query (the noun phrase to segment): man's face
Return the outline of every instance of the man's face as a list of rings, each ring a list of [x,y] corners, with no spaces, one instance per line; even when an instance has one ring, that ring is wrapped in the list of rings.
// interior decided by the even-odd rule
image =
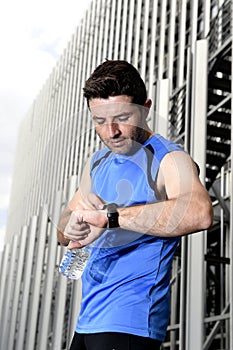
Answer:
[[[89,100],[89,105],[96,131],[100,138],[109,149],[115,153],[124,154],[134,151],[132,150],[148,138],[149,130],[146,121],[146,119],[151,103],[150,99],[146,101],[145,106],[141,106],[131,103],[131,97],[124,95],[120,95],[107,98],[109,99],[96,98]]]

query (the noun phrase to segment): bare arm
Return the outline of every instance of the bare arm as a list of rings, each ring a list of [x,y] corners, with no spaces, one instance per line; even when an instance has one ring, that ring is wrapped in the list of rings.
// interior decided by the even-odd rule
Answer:
[[[167,196],[167,200],[143,206],[137,206],[133,208],[124,208],[120,209],[120,226],[128,230],[129,226],[133,230],[140,232],[144,232],[152,235],[169,237],[170,236],[179,236],[199,231],[208,228],[212,223],[212,204],[210,199],[208,193],[199,180],[196,168],[192,160],[186,153],[180,152],[172,152],[165,157],[161,164],[158,180],[158,188],[164,187]]]
[[[79,188],[71,200],[68,206],[64,210],[61,215],[58,225],[57,234],[58,241],[63,245],[67,246],[71,240],[78,241],[80,240],[84,242],[77,244],[79,247],[85,244],[88,244],[87,237],[91,232],[96,235],[101,233],[101,230],[92,228],[87,222],[84,222],[82,215],[78,213],[82,210],[91,210],[103,207],[103,203],[100,198],[90,193],[91,189],[91,182],[89,173],[90,169],[90,159],[86,165],[83,172]]]
[[[157,182],[157,189],[161,192],[165,191],[167,199],[158,202],[122,208],[119,208],[119,222],[121,228],[147,234],[164,237],[171,237],[184,235],[206,229],[212,225],[212,204],[210,199],[208,193],[199,180],[196,168],[190,157],[184,152],[175,151],[165,156],[161,164]],[[105,227],[107,223],[106,215],[106,211],[100,210],[101,211],[85,210],[82,213],[84,220],[93,225],[101,227]]]

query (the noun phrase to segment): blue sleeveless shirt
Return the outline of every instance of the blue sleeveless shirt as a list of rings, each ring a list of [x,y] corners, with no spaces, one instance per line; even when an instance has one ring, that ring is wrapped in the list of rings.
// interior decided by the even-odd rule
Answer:
[[[119,228],[105,231],[101,237],[94,242],[91,254],[82,278],[82,297],[81,308],[77,324],[76,331],[80,333],[123,332],[156,339],[160,341],[164,340],[170,315],[170,298],[169,289],[171,265],[174,252],[179,242],[179,238],[163,238],[129,231]],[[116,202],[120,207],[148,203],[157,201],[153,187],[162,158],[168,153],[177,150],[182,150],[178,145],[167,140],[159,135],[150,137],[132,156],[128,156],[111,152],[106,148],[96,152],[91,160],[91,169],[92,191],[98,195],[106,202]]]

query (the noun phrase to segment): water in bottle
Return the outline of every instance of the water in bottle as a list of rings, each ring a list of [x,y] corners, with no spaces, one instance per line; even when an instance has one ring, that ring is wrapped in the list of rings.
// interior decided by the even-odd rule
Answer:
[[[64,255],[59,267],[59,272],[65,276],[66,277],[72,279],[79,279],[82,275],[83,272],[85,268],[90,254],[89,255],[89,250],[86,246],[82,248],[78,248],[68,249],[67,247],[67,251]]]

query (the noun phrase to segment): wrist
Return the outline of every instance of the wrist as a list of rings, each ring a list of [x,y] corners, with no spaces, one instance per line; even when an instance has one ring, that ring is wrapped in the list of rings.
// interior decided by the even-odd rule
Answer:
[[[108,226],[108,222],[107,211],[107,207],[105,204],[102,209],[100,211],[102,215],[103,219],[101,227],[103,228],[107,228]]]
[[[119,216],[118,209],[118,205],[114,203],[108,203],[108,204],[104,206],[104,208],[107,218],[107,227],[110,228],[115,228],[119,227],[119,219],[118,221]]]

